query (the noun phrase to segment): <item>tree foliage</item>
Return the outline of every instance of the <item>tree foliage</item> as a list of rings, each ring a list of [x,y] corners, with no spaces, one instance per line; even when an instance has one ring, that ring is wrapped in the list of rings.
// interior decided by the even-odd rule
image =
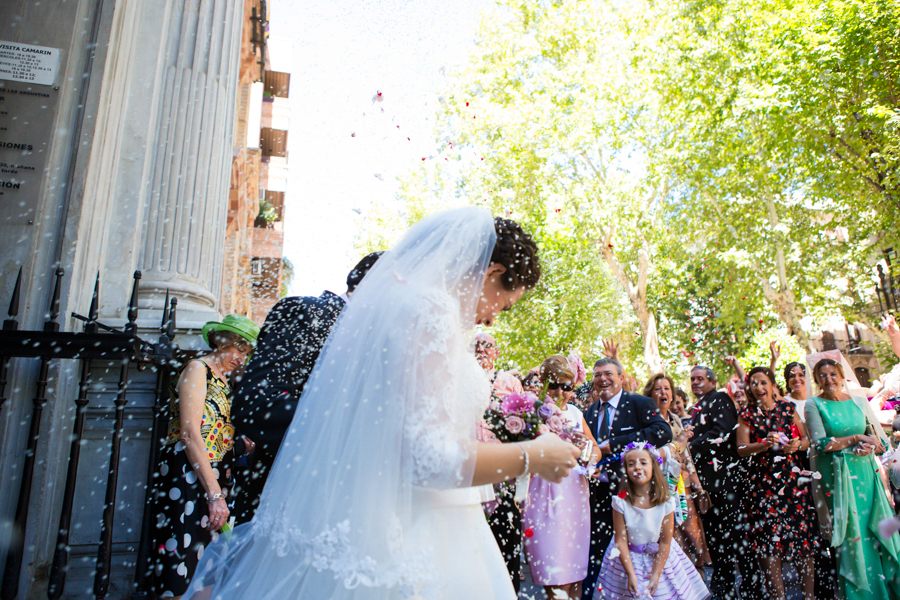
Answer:
[[[595,1],[501,0],[482,15],[476,47],[440,95],[436,134],[441,151],[404,177],[399,207],[377,209],[359,238],[363,248],[384,243],[426,213],[454,204],[475,203],[520,221],[540,243],[546,267],[543,282],[497,328],[508,359],[524,369],[550,353],[574,349],[594,358],[600,338],[613,335],[623,342],[626,361],[639,373],[660,367],[678,371],[700,362],[722,369],[726,354],[749,352],[762,333],[781,326],[804,349],[822,317],[835,314],[873,322],[871,263],[882,246],[894,242],[898,203],[898,104],[900,15],[895,0],[825,0],[807,5],[795,0]]]

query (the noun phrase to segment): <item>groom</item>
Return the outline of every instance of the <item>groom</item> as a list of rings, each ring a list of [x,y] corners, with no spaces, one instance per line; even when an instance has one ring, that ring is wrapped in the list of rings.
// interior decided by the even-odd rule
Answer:
[[[280,300],[269,313],[259,335],[255,349],[235,393],[231,416],[237,435],[246,436],[256,444],[246,467],[238,469],[236,474],[235,505],[234,514],[238,523],[248,522],[252,519],[279,447],[291,423],[306,382],[329,335],[350,296],[383,252],[374,252],[364,257],[347,276],[347,292],[339,296],[327,290],[320,297],[291,297]]]
[[[606,549],[613,537],[612,497],[618,492],[622,470],[617,455],[631,442],[648,442],[659,448],[672,440],[672,429],[659,414],[656,404],[651,398],[623,391],[624,369],[615,358],[602,358],[595,363],[591,388],[584,416],[605,458],[614,457],[605,467],[601,467],[590,481],[591,529],[590,559],[587,576],[583,583],[582,600],[591,600]]]

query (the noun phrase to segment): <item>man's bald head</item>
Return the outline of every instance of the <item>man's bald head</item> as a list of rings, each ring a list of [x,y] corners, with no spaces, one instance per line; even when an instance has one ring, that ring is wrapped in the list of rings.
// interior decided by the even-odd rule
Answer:
[[[486,370],[494,368],[494,362],[499,354],[496,341],[489,333],[482,332],[473,337],[471,346],[480,365]]]

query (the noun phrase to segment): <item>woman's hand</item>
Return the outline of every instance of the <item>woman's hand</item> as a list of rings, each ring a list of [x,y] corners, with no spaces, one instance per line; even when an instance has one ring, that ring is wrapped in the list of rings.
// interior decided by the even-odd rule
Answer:
[[[801,438],[792,438],[790,442],[782,447],[782,452],[786,454],[792,454],[796,452],[800,449],[802,442]]]
[[[876,448],[872,445],[867,443],[860,443],[855,447],[853,451],[855,455],[863,457],[872,454]]]
[[[222,498],[218,498],[207,503],[209,518],[209,522],[206,529],[213,532],[218,530],[227,522],[230,512],[224,499]]]
[[[765,443],[767,444],[767,448],[770,448],[775,445],[780,444],[780,437],[779,433],[775,432],[770,432],[765,439]]]
[[[770,355],[770,359],[773,364],[776,364],[779,359],[781,355],[781,346],[774,341],[771,341],[769,347]]]
[[[569,469],[574,468],[580,455],[579,449],[574,445],[561,439],[554,433],[543,434],[533,441],[522,443],[527,449],[530,463],[529,467],[531,472],[552,483],[558,483],[569,474]]]
[[[693,433],[693,427],[689,426],[683,429],[679,434],[675,440],[679,446],[683,446],[687,444],[688,440],[692,437]]]
[[[857,444],[865,444],[870,445],[874,447],[880,444],[879,440],[876,436],[870,435],[865,435],[861,434],[857,436]]]

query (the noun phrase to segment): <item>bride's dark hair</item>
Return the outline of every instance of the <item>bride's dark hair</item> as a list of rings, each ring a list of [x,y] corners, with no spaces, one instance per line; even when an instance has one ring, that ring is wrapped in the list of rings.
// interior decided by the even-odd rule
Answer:
[[[491,263],[497,263],[506,267],[506,271],[501,277],[501,281],[504,288],[509,291],[514,291],[521,287],[531,289],[537,284],[541,276],[541,271],[537,246],[529,234],[525,232],[519,224],[512,220],[499,217],[494,217],[494,223],[496,234],[496,242],[491,257]]]

